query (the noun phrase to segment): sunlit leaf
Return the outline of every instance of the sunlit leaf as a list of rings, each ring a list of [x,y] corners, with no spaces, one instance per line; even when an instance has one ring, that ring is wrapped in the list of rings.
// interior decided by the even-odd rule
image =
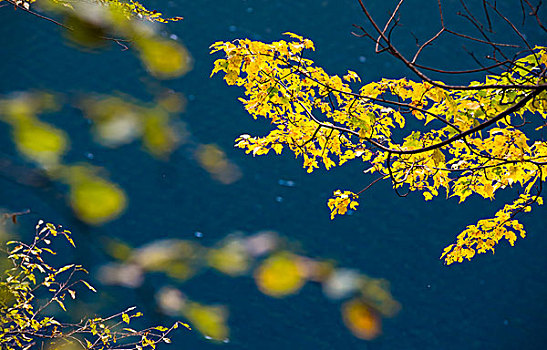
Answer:
[[[281,252],[266,259],[256,270],[254,274],[255,280],[259,289],[265,294],[276,297],[281,297],[295,293],[303,286],[305,282],[304,273],[300,265],[296,256],[285,252]]]
[[[69,172],[68,179],[71,186],[70,191],[70,199],[72,207],[79,218],[87,223],[95,225],[99,225],[118,217],[124,210],[126,206],[126,197],[123,191],[117,185],[102,178],[94,175],[82,168],[71,168]]]
[[[362,301],[358,299],[353,299],[343,304],[342,309],[342,314],[345,325],[358,338],[369,340],[376,338],[381,332],[381,320],[375,311]]]

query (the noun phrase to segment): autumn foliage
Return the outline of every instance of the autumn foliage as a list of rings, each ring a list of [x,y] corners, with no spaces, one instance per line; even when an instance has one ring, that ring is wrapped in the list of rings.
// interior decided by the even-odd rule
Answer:
[[[65,315],[56,316],[55,308],[66,311],[83,291],[88,290],[96,292],[95,288],[83,278],[87,272],[81,265],[69,264],[59,267],[51,263],[52,256],[57,254],[51,243],[60,237],[64,238],[74,247],[71,231],[40,220],[36,227],[35,239],[30,244],[19,241],[6,242],[9,247],[6,258],[12,265],[0,275],[0,348],[8,350],[37,348],[58,349],[72,348],[89,349],[130,349],[155,348],[157,343],[170,343],[169,333],[181,325],[190,329],[187,324],[176,322],[170,327],[159,326],[136,330],[128,327],[132,319],[141,317],[143,313],[135,311],[135,306],[106,317],[87,317],[75,323],[61,321]]]
[[[538,45],[523,57],[514,60],[509,69],[497,75],[488,75],[484,81],[474,81],[463,87],[453,87],[440,82],[416,81],[405,79],[386,79],[357,86],[362,80],[356,72],[350,71],[343,77],[330,75],[305,56],[307,50],[314,50],[313,42],[296,34],[285,33],[291,39],[268,43],[245,39],[212,44],[211,53],[222,52],[224,57],[216,60],[212,74],[222,71],[226,84],[243,87],[246,96],[239,99],[253,118],[264,117],[273,124],[267,136],[241,135],[234,145],[255,156],[281,152],[286,149],[303,159],[303,166],[309,173],[322,166],[327,170],[357,159],[366,164],[366,172],[379,175],[376,181],[389,179],[400,196],[405,191],[420,191],[427,201],[444,191],[447,197],[457,197],[461,203],[473,194],[492,200],[497,191],[514,186],[522,187],[520,196],[497,212],[493,218],[481,220],[475,225],[468,226],[442,254],[447,264],[473,258],[474,254],[494,251],[494,247],[502,238],[514,244],[517,234],[524,238],[525,230],[515,217],[516,213],[530,211],[533,204],[542,205],[541,186],[547,175],[547,144],[537,131],[544,127],[547,116],[547,95],[546,91],[547,49]],[[360,192],[337,190],[328,202],[332,218],[357,208]],[[520,128],[533,122],[535,127]]]

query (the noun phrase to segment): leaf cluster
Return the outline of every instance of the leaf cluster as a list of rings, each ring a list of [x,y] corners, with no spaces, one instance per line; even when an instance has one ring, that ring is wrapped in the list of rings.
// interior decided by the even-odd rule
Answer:
[[[389,179],[398,195],[404,196],[411,191],[421,192],[427,201],[438,195],[443,188],[447,197],[457,197],[461,203],[472,194],[492,200],[497,191],[517,184],[523,188],[523,195],[500,211],[489,222],[499,239],[492,239],[490,230],[485,223],[467,228],[478,232],[475,240],[460,240],[443,254],[446,264],[472,257],[472,253],[461,255],[462,250],[482,253],[493,248],[500,238],[513,236],[498,233],[507,230],[521,234],[520,224],[514,218],[517,212],[528,211],[533,203],[541,204],[541,184],[547,177],[547,143],[537,131],[544,127],[547,119],[547,48],[537,46],[528,55],[513,61],[507,70],[497,75],[488,75],[483,82],[474,81],[462,88],[450,88],[439,82],[417,82],[407,79],[384,79],[353,88],[362,79],[353,71],[342,77],[330,75],[304,56],[305,50],[315,50],[310,40],[291,33],[284,33],[292,38],[288,41],[282,40],[269,44],[245,39],[212,44],[211,53],[222,51],[225,57],[216,60],[212,73],[223,72],[226,84],[244,87],[246,98],[241,100],[250,115],[269,119],[273,127],[267,136],[255,137],[245,134],[236,139],[235,146],[253,155],[266,155],[272,150],[279,155],[285,147],[303,160],[303,165],[309,173],[323,165],[326,170],[358,158],[367,164],[367,172],[379,175],[378,179]],[[328,203],[332,217],[356,208],[358,195],[371,186],[359,192],[337,190]],[[529,124],[536,125],[535,131]]]
[[[189,329],[188,325],[177,322],[170,328],[160,326],[137,330],[125,328],[124,324],[129,324],[131,319],[142,316],[141,312],[134,312],[135,306],[124,311],[107,317],[86,318],[77,323],[65,323],[52,316],[52,308],[56,305],[66,312],[69,307],[66,301],[75,299],[80,285],[96,293],[96,289],[80,276],[88,272],[81,265],[73,264],[56,267],[49,264],[47,255],[56,255],[55,251],[50,248],[53,240],[61,236],[74,246],[70,232],[52,224],[40,221],[37,225],[34,240],[31,244],[15,241],[8,242],[7,258],[13,265],[0,276],[0,347],[7,350],[41,348],[45,345],[53,349],[69,344],[76,344],[82,349],[132,349],[155,348],[158,343],[170,343],[168,334],[180,324]]]
[[[177,16],[169,18],[164,18],[163,14],[155,10],[149,10],[139,2],[131,0],[127,1],[121,0],[94,0],[90,2],[118,12],[128,19],[131,19],[135,17],[153,22],[158,22],[163,23],[179,21],[184,18]],[[62,6],[74,10],[78,5],[78,1],[72,0],[0,0],[0,2],[5,1],[15,6],[29,11],[34,5],[53,6]]]
[[[329,259],[309,256],[297,253],[290,243],[272,231],[260,231],[249,236],[238,233],[234,233],[212,246],[205,246],[193,240],[175,239],[162,239],[134,248],[118,240],[106,240],[105,245],[107,252],[117,260],[103,266],[98,273],[99,278],[104,284],[119,285],[129,288],[141,288],[146,282],[149,274],[163,273],[173,283],[179,284],[185,282],[209,269],[213,269],[220,273],[233,278],[243,276],[252,277],[259,291],[266,295],[277,298],[283,298],[303,292],[304,286],[311,284],[320,288],[327,299],[342,303],[341,310],[344,320],[349,312],[344,305],[356,305],[356,308],[349,308],[362,317],[367,315],[371,317],[370,333],[366,333],[366,328],[356,319],[346,320],[347,327],[357,336],[362,337],[364,331],[367,335],[364,339],[371,339],[378,335],[381,329],[381,320],[385,317],[392,317],[399,311],[400,305],[391,294],[389,284],[386,280],[372,277],[356,269],[338,266],[337,262]],[[218,342],[228,342],[230,335],[228,320],[228,307],[224,305],[209,305],[175,287],[167,285],[159,289],[155,283],[156,294],[155,298],[160,309],[166,314],[173,316],[183,316],[201,333],[208,339]]]

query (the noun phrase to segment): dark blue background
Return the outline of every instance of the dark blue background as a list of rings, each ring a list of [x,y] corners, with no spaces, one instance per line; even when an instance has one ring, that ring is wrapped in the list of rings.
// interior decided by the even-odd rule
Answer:
[[[282,349],[541,349],[547,337],[547,265],[544,208],[522,216],[529,237],[517,241],[515,248],[501,242],[495,253],[475,257],[472,262],[445,267],[437,257],[467,225],[489,216],[511,198],[511,194],[500,194],[496,202],[473,198],[462,204],[441,198],[425,203],[420,193],[399,199],[385,182],[376,185],[363,196],[357,213],[331,221],[325,202],[335,188],[360,189],[371,181],[359,163],[307,175],[291,154],[252,158],[233,148],[233,140],[242,133],[263,133],[268,125],[250,119],[237,99],[242,91],[228,86],[218,77],[208,78],[215,57],[208,55],[208,46],[215,41],[245,37],[267,41],[278,40],[286,30],[312,38],[318,50],[310,56],[332,74],[345,74],[347,68],[358,72],[365,81],[413,76],[387,55],[374,55],[371,42],[351,36],[352,24],[365,22],[356,1],[254,1],[232,0],[227,1],[148,1],[148,6],[170,15],[185,16],[184,21],[167,25],[165,30],[179,35],[194,57],[194,69],[182,78],[161,84],[185,94],[190,101],[183,117],[197,141],[218,144],[243,171],[243,179],[229,186],[217,183],[189,156],[191,150],[182,146],[167,163],[155,160],[134,144],[113,150],[95,145],[89,135],[87,123],[77,111],[67,108],[46,120],[66,129],[72,137],[72,147],[67,162],[87,161],[86,152],[94,153],[93,164],[107,168],[112,179],[126,190],[131,200],[127,212],[118,220],[99,228],[72,227],[81,241],[99,245],[95,237],[106,235],[123,238],[135,245],[166,237],[193,239],[195,230],[204,232],[204,243],[214,243],[233,230],[251,231],[272,228],[300,244],[302,253],[337,260],[341,266],[357,268],[371,276],[389,279],[394,296],[402,303],[402,311],[394,318],[385,320],[382,337],[368,343],[354,338],[342,324],[338,304],[325,299],[317,287],[309,284],[297,295],[279,301],[260,294],[250,278],[231,279],[209,272],[183,286],[184,292],[197,301],[230,305],[231,343],[224,345],[210,344],[195,332],[178,336],[172,348],[191,349]],[[18,90],[44,89],[66,93],[120,91],[145,100],[151,98],[146,87],[150,80],[132,51],[122,51],[115,45],[103,51],[90,53],[76,49],[64,40],[61,28],[6,6],[0,9],[0,94]],[[58,223],[73,224],[63,198],[26,188],[0,178],[0,206],[14,210],[30,207],[37,216],[22,219],[29,229],[39,217]],[[403,8],[408,27],[400,29],[403,51],[414,47],[408,28],[421,38],[438,30],[435,2],[416,1]],[[465,55],[455,56],[452,41],[443,39],[424,59],[455,70],[472,63]],[[2,155],[18,159],[5,124],[0,127],[0,142]],[[82,254],[88,266],[102,262],[91,245]],[[370,2],[375,14],[383,18],[392,4]],[[545,44],[545,37],[533,29],[528,34],[532,42]],[[143,295],[123,290],[127,302],[143,300]],[[504,8],[519,14],[518,2],[509,2]],[[295,187],[280,187],[278,179],[295,181]],[[511,35],[506,31],[499,31],[496,36]]]

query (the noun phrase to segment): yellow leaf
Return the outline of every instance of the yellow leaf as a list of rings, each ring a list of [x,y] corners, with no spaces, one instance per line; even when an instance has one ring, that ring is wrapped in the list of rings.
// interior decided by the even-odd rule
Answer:
[[[59,269],[56,273],[57,274],[59,274],[73,267],[75,265],[73,264],[69,264],[71,265],[67,265]]]
[[[440,149],[436,149],[433,151],[432,158],[436,166],[438,166],[445,163],[445,156],[441,150]]]
[[[119,216],[125,209],[127,200],[125,194],[121,188],[115,184],[93,174],[89,169],[78,166],[69,168],[68,182],[71,184],[70,198],[72,207],[79,218],[89,224],[99,225],[109,221]]]
[[[63,302],[57,298],[53,298],[53,300],[57,302],[60,307],[66,312],[66,309]]]
[[[348,71],[348,75],[347,73],[344,77],[343,75],[343,79],[349,82],[356,81],[357,81],[361,82],[361,78],[358,75],[358,74],[353,71],[349,70]]]
[[[272,146],[272,147],[274,151],[278,154],[282,154],[281,153],[283,149],[283,145],[281,143],[277,143]]]
[[[67,290],[71,296],[72,299],[75,299],[76,297],[76,292],[72,290],[69,289]]]
[[[97,292],[95,288],[90,285],[87,281],[83,280],[81,280],[82,283],[87,286],[87,288],[94,292]]]
[[[464,108],[472,110],[476,110],[480,108],[480,104],[474,101],[466,100],[464,100],[461,104]]]
[[[305,40],[304,39],[303,37],[293,33],[289,32],[286,32],[281,34],[286,35],[292,38],[295,38],[301,41]]]
[[[254,274],[256,282],[260,290],[265,294],[275,297],[280,297],[292,294],[298,291],[303,285],[305,281],[304,277],[304,273],[298,263],[297,256],[288,253],[282,252],[274,255],[265,260],[257,269]]]

